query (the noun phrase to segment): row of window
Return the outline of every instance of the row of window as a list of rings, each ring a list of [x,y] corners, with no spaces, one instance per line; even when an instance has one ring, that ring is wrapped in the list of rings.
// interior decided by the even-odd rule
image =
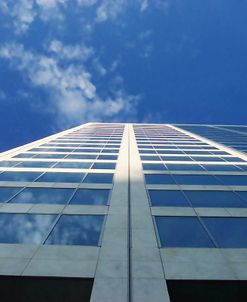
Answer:
[[[179,207],[210,207],[233,208],[247,208],[247,191],[235,191],[237,192],[229,191],[219,191],[213,190],[207,191],[197,190],[199,191],[191,190],[148,190],[149,199],[152,206]]]
[[[32,152],[65,152],[69,153],[73,152],[90,153],[118,153],[119,151],[119,149],[112,149],[108,148],[101,149],[97,148],[93,149],[85,148],[55,148],[57,147],[51,148],[43,148],[35,147],[37,148],[33,148],[27,151]]]
[[[228,157],[206,156],[195,156],[197,157],[189,156],[168,156],[148,155],[142,155],[141,158],[144,161],[173,161],[200,162],[246,162],[242,159],[237,157],[232,156]]]
[[[80,169],[115,169],[116,164],[115,163],[103,162],[94,162],[96,163],[90,162],[62,162],[36,161],[26,161],[22,162],[16,161],[0,161],[0,167],[18,167],[45,168],[50,168],[50,167],[55,168],[59,168]]]
[[[172,175],[166,174],[147,174],[146,176],[145,174],[146,184],[157,184],[172,185],[176,184],[181,185],[226,185],[243,186],[247,186],[247,175],[201,175],[185,174],[187,175],[181,174],[170,174]]]
[[[246,234],[247,230],[247,218],[231,217],[182,217],[156,216],[155,220],[160,240],[161,247],[197,247],[195,248],[203,247],[234,248],[247,248],[247,238]]]
[[[94,205],[108,205],[109,200],[110,189],[81,189],[59,188],[48,188],[40,187],[42,188],[30,187],[0,187],[0,203],[8,202],[11,203],[37,204],[71,204]]]
[[[229,172],[237,171],[241,172],[242,171],[247,171],[247,165],[243,165],[239,164],[238,165],[232,164],[184,164],[175,164],[155,163],[143,163],[143,170],[159,170],[180,171],[231,171]]]
[[[117,160],[118,155],[101,155],[103,154],[97,155],[90,154],[76,153],[67,154],[65,153],[59,153],[55,154],[51,153],[38,153],[40,154],[34,153],[21,153],[13,157],[16,158],[44,158],[63,159],[88,159],[107,160]]]
[[[33,214],[0,214],[0,243],[13,243],[36,244],[45,244],[68,245],[98,245],[104,217],[103,215],[65,215],[57,216],[59,215]]]
[[[89,183],[113,183],[113,173],[76,173],[68,172],[70,173],[58,172],[43,172],[45,173],[39,172],[10,172],[7,171],[0,174],[0,181],[13,181],[34,182],[32,181],[41,182],[53,182],[76,183],[84,182]]]

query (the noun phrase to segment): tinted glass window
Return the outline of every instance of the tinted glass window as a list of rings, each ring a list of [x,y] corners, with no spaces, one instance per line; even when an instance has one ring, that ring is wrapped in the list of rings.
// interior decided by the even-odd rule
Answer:
[[[200,165],[194,164],[166,164],[166,165],[168,169],[169,170],[174,171],[172,170],[176,171],[174,170],[181,171],[204,171],[204,170]]]
[[[21,162],[13,161],[0,161],[0,166],[3,167],[11,167],[16,165]]]
[[[188,202],[184,196],[181,191],[169,190],[148,190],[152,206],[166,206],[177,207],[175,206],[184,207],[189,206]]]
[[[41,172],[5,172],[1,174],[0,175],[0,181],[18,181],[29,182],[34,181],[40,174],[41,176]]]
[[[146,176],[145,174],[146,183],[149,184],[175,184],[175,183],[171,176],[166,174],[147,174]]]
[[[207,165],[203,164],[203,166],[206,170],[211,171],[242,171],[239,168],[233,165]]]
[[[173,175],[173,176],[178,184],[198,185],[220,185],[220,183],[217,179],[212,176],[208,175]]]
[[[74,190],[75,189],[64,189],[44,188],[26,188],[9,202],[14,203],[32,203],[53,204],[63,204],[67,203]]]
[[[247,248],[247,235],[246,237],[247,229],[247,218],[234,218],[226,217],[228,218],[218,217],[205,217],[207,218],[202,218],[207,227],[214,238],[218,244],[222,248]]]
[[[113,178],[113,174],[107,173],[89,173],[86,177],[83,182],[92,183],[112,183]]]
[[[71,154],[67,156],[66,159],[96,159],[97,156],[95,155],[88,154],[90,155],[84,154]]]
[[[147,161],[160,161],[160,157],[158,156],[141,156],[141,159]]]
[[[92,168],[93,169],[115,169],[115,163],[95,163]]]
[[[247,176],[243,175],[244,176],[230,175],[217,175],[217,179],[218,177],[222,182],[223,183],[227,185],[247,185]]]
[[[161,158],[165,161],[192,161],[192,159],[190,157],[184,156],[179,157],[175,156],[168,156],[170,157],[166,156],[162,156]]]
[[[72,173],[52,172],[48,172],[44,174],[36,181],[43,182],[62,182],[67,183],[65,182],[70,182],[74,183],[81,182],[82,178],[85,175],[81,173]]]
[[[26,161],[21,163],[17,166],[20,167],[45,167],[45,168],[47,167],[48,168],[55,164],[57,162],[42,162],[30,161]]]
[[[47,239],[46,244],[52,244],[73,245],[98,245],[101,230],[104,216],[100,215],[62,215],[52,232]]]
[[[65,154],[38,154],[34,156],[36,157],[34,158],[55,158],[55,159],[59,158],[63,158],[67,155]]]
[[[243,202],[238,196],[238,195],[233,192],[229,191],[184,191],[184,192],[191,202],[193,207],[243,207],[247,207],[247,203]]]
[[[20,154],[19,154],[13,157],[14,158],[30,158],[34,156],[36,154],[30,154],[26,153],[28,154],[22,153]]]
[[[99,155],[98,159],[103,160],[116,160],[117,159],[117,155]]]
[[[146,170],[167,170],[166,166],[163,164],[143,164],[143,169]]]
[[[92,163],[88,162],[62,162],[58,163],[55,167],[56,168],[65,168],[82,169],[86,169],[90,168],[90,167]]]
[[[0,187],[0,202],[2,203],[8,200],[12,197],[19,191],[23,188],[19,187],[21,188],[4,187]]]
[[[109,194],[109,190],[103,189],[78,189],[73,197],[70,202],[70,204],[87,204],[106,205],[107,203]]]
[[[0,230],[1,228],[0,237],[0,243],[16,243],[39,244],[43,242],[45,236],[49,230],[56,216],[57,215],[47,215],[25,214],[0,214]]]
[[[199,221],[196,217],[163,217],[155,217],[159,235],[162,248],[163,247],[213,247],[213,244]]]

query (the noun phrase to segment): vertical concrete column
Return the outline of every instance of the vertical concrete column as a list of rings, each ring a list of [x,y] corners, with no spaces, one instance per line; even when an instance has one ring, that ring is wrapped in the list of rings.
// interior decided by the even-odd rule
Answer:
[[[166,285],[159,249],[157,243],[153,221],[147,196],[141,162],[136,142],[133,126],[130,126],[129,134],[130,152],[130,219],[132,244],[130,256],[131,293],[132,302],[166,302],[170,301]]]
[[[91,298],[90,302],[123,302],[128,301],[128,286],[129,282],[128,275],[128,209],[129,188],[128,183],[129,178],[128,159],[128,125],[125,125],[123,136],[114,178],[114,183],[108,213],[106,220],[98,262],[96,270],[95,279]]]

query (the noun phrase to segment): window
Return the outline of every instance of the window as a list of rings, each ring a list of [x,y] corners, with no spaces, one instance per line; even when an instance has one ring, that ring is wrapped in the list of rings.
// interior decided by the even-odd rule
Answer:
[[[96,159],[97,156],[96,155],[88,154],[90,155],[86,154],[76,154],[72,153],[74,154],[70,154],[65,158],[68,159]]]
[[[166,166],[163,164],[151,164],[145,163],[147,164],[143,164],[143,169],[146,170],[167,170]]]
[[[58,154],[37,154],[36,153],[35,158],[53,158],[57,159],[59,158],[63,158],[67,155],[65,154],[60,154],[56,153]]]
[[[27,182],[31,182],[35,180],[38,176],[42,174],[41,172],[5,172],[1,174],[0,175],[0,181],[12,181]]]
[[[233,165],[224,165],[226,164],[222,165],[216,165],[212,164],[212,165],[203,164],[203,167],[208,171],[241,171],[241,169]]]
[[[60,162],[53,168],[66,168],[73,169],[71,168],[76,169],[86,169],[90,168],[90,167],[92,163],[88,162]]]
[[[247,235],[246,237],[247,229],[247,218],[219,217],[208,217],[204,218],[201,218],[218,244],[220,248],[247,248]]]
[[[147,156],[143,155],[142,157],[141,155],[141,160],[142,160],[145,161],[143,160],[148,161],[160,161],[160,157],[158,156]]]
[[[55,219],[56,215],[47,215],[25,214],[0,214],[0,230],[1,228],[0,237],[0,243],[10,243],[41,244],[45,238],[44,238],[47,233]]]
[[[247,184],[247,175],[217,175],[217,178],[221,181],[226,185],[242,185],[246,186]]]
[[[161,156],[162,160],[167,161],[192,161],[192,159],[190,157],[186,156],[162,156],[162,158]]]
[[[98,159],[101,160],[116,160],[117,159],[117,155],[99,155]]]
[[[184,191],[185,195],[189,198],[193,207],[234,207],[238,208],[247,207],[247,203],[243,202],[238,196],[238,195],[233,192],[229,191],[186,191],[188,190]]]
[[[74,190],[75,189],[68,189],[42,188],[26,188],[16,196],[12,199],[11,198],[10,203],[29,203],[40,204],[38,203],[45,204],[66,204],[68,201]]]
[[[21,167],[41,167],[48,168],[55,164],[57,162],[45,162],[29,161],[23,161],[25,162],[21,162],[18,166],[18,168]]]
[[[84,204],[101,205],[105,205],[108,203],[109,191],[111,190],[103,189],[78,189],[73,197],[70,202],[70,204]]]
[[[69,182],[76,183],[81,182],[82,179],[85,174],[81,173],[71,173],[53,172],[47,172],[41,176],[37,181],[42,182],[62,182],[67,183],[65,182],[71,183]]]
[[[166,174],[147,174],[145,175],[146,183],[149,184],[175,184],[174,180],[173,179],[170,175]]]
[[[0,167],[11,167],[16,165],[21,162],[18,161],[0,161]]]
[[[6,187],[0,187],[0,201],[1,203],[5,202],[11,198],[18,192],[22,189],[24,188],[18,187],[20,188]]]
[[[19,153],[21,154],[18,154],[12,158],[31,158],[36,154],[23,153]]]
[[[149,192],[150,199],[152,206],[160,206],[181,207],[185,207],[189,206],[188,202],[184,196],[181,191],[177,190],[151,190],[147,191]]]
[[[155,218],[160,240],[162,247],[213,247],[213,244],[208,235],[199,221],[196,217],[172,217],[156,216]]]
[[[103,215],[62,215],[58,222],[46,241],[45,244],[51,244],[72,245],[98,245],[103,221],[104,217]]]
[[[88,174],[84,180],[83,182],[92,183],[112,183],[113,179],[113,174],[107,173],[88,173]]]
[[[219,185],[221,184],[217,179],[212,176],[208,175],[173,175],[173,176],[178,184],[193,185]]]
[[[94,166],[93,164],[92,169],[115,169],[115,165],[117,164],[113,163],[106,163],[96,162],[98,163],[94,163]]]
[[[174,171],[178,170],[176,171],[204,171],[204,170],[200,165],[194,164],[166,164],[166,165],[168,169],[169,170]]]

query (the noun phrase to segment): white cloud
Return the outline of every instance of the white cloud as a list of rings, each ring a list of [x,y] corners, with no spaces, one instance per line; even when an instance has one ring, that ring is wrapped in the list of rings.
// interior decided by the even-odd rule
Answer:
[[[98,58],[95,58],[93,61],[93,65],[98,74],[102,76],[105,76],[107,72],[105,67],[101,64]]]
[[[48,111],[55,113],[57,121],[60,127],[67,127],[73,124],[93,120],[113,119],[119,117],[123,119],[129,116],[134,116],[139,96],[127,95],[122,89],[118,89],[113,92],[113,96],[103,99],[99,94],[92,80],[92,76],[83,65],[78,63],[74,64],[72,63],[65,67],[60,63],[59,58],[53,55],[42,55],[25,50],[23,45],[12,43],[0,47],[0,57],[4,58],[9,60],[12,67],[22,72],[29,82],[36,86],[43,88],[49,96],[49,103],[44,105]],[[64,45],[60,42],[59,47],[60,51],[64,53],[68,46]]]
[[[149,4],[148,0],[145,0],[141,1],[140,11],[142,12],[146,10],[148,8]]]
[[[125,7],[127,7],[128,3],[128,1],[124,0],[103,0],[100,6],[99,5],[96,11],[96,22],[104,22],[108,20],[109,19],[116,19],[116,17],[124,11]]]
[[[50,8],[54,8],[59,5],[61,4],[65,5],[63,4],[66,4],[67,0],[36,0],[37,5],[41,6],[42,7],[47,9]]]

